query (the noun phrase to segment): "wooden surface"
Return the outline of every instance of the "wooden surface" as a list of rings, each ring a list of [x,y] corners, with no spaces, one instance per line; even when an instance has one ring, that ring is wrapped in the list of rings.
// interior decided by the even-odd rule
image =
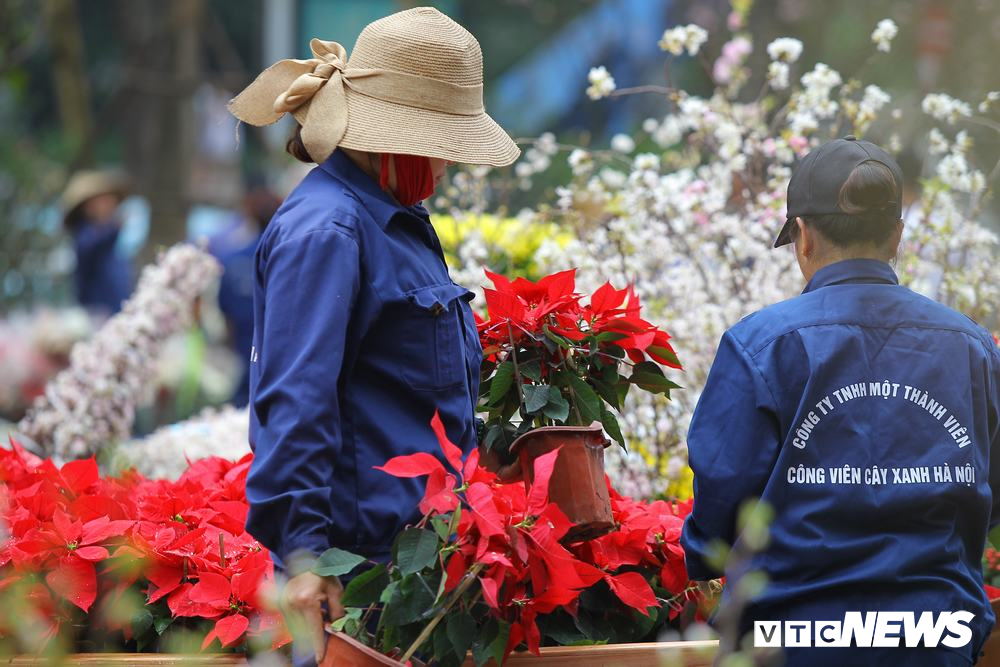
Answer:
[[[134,665],[142,667],[246,667],[248,663],[243,655],[231,654],[203,655],[181,655],[142,653],[88,653],[67,656],[62,664],[95,667],[105,666],[112,667],[122,667]],[[44,658],[20,656],[12,659],[0,659],[0,667],[13,666],[21,667],[30,665],[39,666],[53,664]]]
[[[588,667],[710,667],[718,646],[718,641],[686,641],[679,642],[603,645],[598,646],[541,648],[541,657],[522,652],[513,653],[503,667],[580,667],[584,664]],[[475,667],[474,662],[470,657],[463,667]],[[488,665],[495,667],[495,663],[491,660]]]

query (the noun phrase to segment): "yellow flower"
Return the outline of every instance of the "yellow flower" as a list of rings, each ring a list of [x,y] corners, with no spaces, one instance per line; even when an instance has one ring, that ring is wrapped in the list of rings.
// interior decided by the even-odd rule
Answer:
[[[685,465],[682,469],[679,476],[668,483],[665,496],[681,500],[687,500],[693,496],[693,471],[689,466]]]
[[[554,239],[562,248],[574,237],[556,223],[530,222],[514,218],[500,218],[493,215],[484,214],[463,216],[459,218],[443,215],[434,216],[434,226],[449,262],[453,267],[459,264],[460,247],[473,236],[486,247],[487,254],[486,263],[488,267],[503,273],[534,278],[536,273],[535,254],[546,239]]]

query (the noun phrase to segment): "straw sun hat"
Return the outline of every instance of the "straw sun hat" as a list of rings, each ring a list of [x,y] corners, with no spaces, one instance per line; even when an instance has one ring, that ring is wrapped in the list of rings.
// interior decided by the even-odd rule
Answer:
[[[338,147],[376,153],[398,153],[438,158],[460,163],[505,166],[516,160],[520,152],[515,143],[485,111],[483,104],[482,51],[473,35],[436,9],[423,7],[400,12],[369,24],[360,34],[349,60],[341,44],[315,39],[311,41],[313,59],[280,61],[261,73],[254,82],[230,102],[229,109],[238,119],[256,126],[271,124],[290,111],[302,127],[302,140],[312,159],[322,162]]]
[[[113,194],[123,199],[129,193],[129,185],[127,177],[121,172],[116,170],[106,169],[104,170],[84,170],[76,172],[70,179],[59,199],[59,207],[62,212],[64,224],[71,224],[80,207],[92,198],[107,194]]]

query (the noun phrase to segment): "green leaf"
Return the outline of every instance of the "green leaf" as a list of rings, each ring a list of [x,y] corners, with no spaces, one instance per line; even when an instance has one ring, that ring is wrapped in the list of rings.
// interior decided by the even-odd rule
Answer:
[[[609,355],[618,359],[625,359],[626,354],[624,349],[616,345],[611,345],[602,347],[601,351],[605,354]]]
[[[594,421],[600,421],[601,417],[601,403],[600,399],[592,387],[584,380],[578,376],[572,373],[566,373],[571,388],[572,388],[576,401],[575,405],[579,411],[582,421],[582,425],[588,425]]]
[[[601,422],[606,433],[617,442],[627,451],[627,445],[616,416],[606,407],[601,405]]]
[[[445,595],[445,587],[447,580],[446,576],[441,576],[434,598],[433,606],[437,606],[442,601]]]
[[[560,391],[555,390],[550,392],[549,400],[543,409],[543,414],[557,422],[563,423],[568,419],[570,408],[569,402],[565,399]]]
[[[333,621],[331,625],[332,629],[339,632],[342,632],[347,622],[352,620],[356,622],[360,619],[364,611],[362,608],[347,608],[345,615]]]
[[[518,369],[522,375],[536,382],[541,382],[541,366],[539,360],[532,360],[519,364]]]
[[[651,352],[673,364],[679,366],[681,365],[679,359],[674,351],[666,347],[658,346],[650,346],[647,352]]]
[[[574,625],[573,617],[561,609],[556,609],[551,613],[538,616],[537,623],[539,629],[544,638],[550,639],[558,645],[576,645],[580,642],[594,643],[587,637]]]
[[[501,417],[504,422],[509,421],[514,414],[518,413],[521,407],[520,400],[520,396],[515,392],[510,392],[506,400],[501,409]]]
[[[341,599],[342,605],[346,607],[366,607],[379,599],[381,593],[389,584],[389,576],[385,565],[377,564],[376,566],[352,579],[346,587]]]
[[[382,592],[379,597],[379,601],[383,604],[387,604],[398,585],[399,581],[391,581]]]
[[[381,641],[381,651],[387,654],[405,643],[399,641],[399,629],[394,626],[383,626],[383,629]]]
[[[499,365],[493,378],[489,390],[489,405],[495,405],[501,403],[508,392],[514,384],[514,365],[512,361],[506,361]]]
[[[557,335],[550,330],[548,326],[545,326],[543,330],[546,337],[547,338],[558,346],[564,349],[570,349],[572,346],[570,342],[565,337]]]
[[[446,631],[444,623],[437,625],[431,637],[433,648],[433,653],[435,657],[435,663],[442,667],[455,664],[457,659],[453,652],[452,645]]]
[[[144,635],[153,628],[154,622],[154,618],[151,612],[147,609],[141,609],[131,620],[131,624],[133,636],[139,641],[147,641]]]
[[[394,560],[397,570],[404,575],[415,573],[431,565],[435,562],[440,542],[437,536],[433,531],[417,528],[411,528],[403,531],[396,540],[394,551]]]
[[[502,658],[510,634],[510,623],[490,618],[486,624],[474,640],[472,648],[474,661],[477,667],[483,667],[492,657],[498,666],[502,663]]]
[[[467,613],[458,613],[450,616],[447,620],[447,636],[450,642],[455,655],[461,658],[465,656],[471,646],[476,635],[476,622]]]
[[[450,536],[449,527],[450,519],[450,515],[445,515],[441,516],[433,516],[430,520],[431,525],[440,540],[447,541]]]
[[[590,381],[600,398],[617,410],[621,411],[621,406],[619,402],[619,396],[614,383],[609,383],[592,375]]]
[[[617,385],[621,378],[619,371],[619,363],[617,362],[612,363],[608,362],[601,369],[600,373],[602,381],[612,386]]]
[[[399,626],[417,622],[423,618],[425,614],[434,612],[434,601],[435,593],[420,574],[410,574],[400,580],[382,611],[384,624]]]
[[[991,545],[995,548],[1000,548],[998,545],[1000,545],[1000,525],[991,531],[988,535],[988,539]]]
[[[653,362],[642,362],[634,367],[631,375],[628,381],[640,388],[655,394],[664,394],[669,398],[670,390],[681,387],[665,377],[661,368]]]
[[[551,389],[550,385],[526,385],[523,387],[525,408],[526,412],[530,414],[536,413],[546,406],[550,399]]]
[[[314,564],[312,568],[313,573],[323,577],[336,576],[343,576],[349,573],[362,563],[366,562],[367,558],[336,548],[332,548],[325,551]]]
[[[619,398],[619,405],[624,406],[628,394],[632,386],[628,381],[618,383],[615,388]]]
[[[498,424],[492,424],[487,427],[483,442],[484,447],[489,451],[491,451],[495,449],[498,443],[504,443],[504,431],[502,425]]]
[[[169,627],[173,623],[174,619],[168,615],[163,617],[158,617],[154,619],[154,629],[158,635],[162,635]]]

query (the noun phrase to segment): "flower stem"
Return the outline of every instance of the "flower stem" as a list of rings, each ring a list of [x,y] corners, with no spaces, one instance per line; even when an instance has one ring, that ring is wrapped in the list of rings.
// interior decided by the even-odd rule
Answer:
[[[522,415],[527,418],[523,395],[522,382],[517,354],[517,347],[513,335],[513,328],[508,320],[508,333],[511,346],[511,357],[514,368],[515,380],[519,403],[521,407]]]

